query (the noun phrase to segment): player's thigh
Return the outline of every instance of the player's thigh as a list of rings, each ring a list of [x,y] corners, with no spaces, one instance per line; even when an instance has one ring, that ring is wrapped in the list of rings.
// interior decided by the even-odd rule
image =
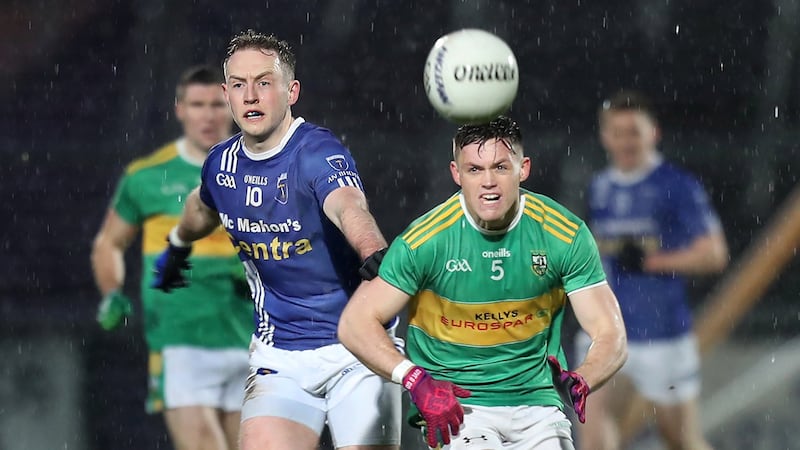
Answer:
[[[398,448],[400,443],[402,406],[400,386],[376,375],[358,362],[350,366],[330,390],[328,397],[329,410],[327,416],[327,422],[335,448],[358,449],[387,449]]]
[[[316,450],[319,439],[319,433],[305,425],[298,422],[280,417],[261,416],[248,418],[242,422],[240,430],[239,450],[283,450],[287,449],[300,450]]]
[[[229,450],[234,450],[238,449],[238,443],[241,420],[241,416],[239,411],[230,412],[220,411],[219,413],[220,421]]]
[[[291,433],[286,433],[287,428],[310,438],[316,443],[325,425],[326,411],[325,399],[313,396],[301,387],[296,380],[278,375],[274,373],[260,374],[254,369],[247,381],[245,400],[241,412],[242,423],[240,432],[242,448],[271,448],[275,446],[285,448],[292,448]],[[244,427],[249,424],[247,433]]]
[[[631,384],[624,381],[624,377],[616,375],[599,389],[591,393],[587,399],[586,410],[586,423],[574,422],[578,441],[578,447],[582,450],[615,450],[619,448],[619,429],[614,413],[616,400],[623,397],[633,390]]]
[[[670,449],[682,449],[701,450],[709,448],[702,434],[699,417],[697,402],[695,398],[681,403],[670,405],[660,405],[656,404],[655,408],[657,421],[656,421],[659,432],[667,444]]]
[[[171,439],[176,450],[224,450],[228,448],[228,442],[220,422],[218,411],[213,408],[204,406],[192,406],[165,410],[164,417]]]

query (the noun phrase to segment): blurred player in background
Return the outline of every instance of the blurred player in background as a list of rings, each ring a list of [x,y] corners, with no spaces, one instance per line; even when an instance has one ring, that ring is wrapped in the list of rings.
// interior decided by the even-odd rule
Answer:
[[[615,383],[617,378],[627,378],[638,393],[655,404],[655,414],[659,432],[670,449],[710,449],[701,432],[697,408],[697,398],[700,390],[699,355],[692,329],[691,311],[687,303],[686,276],[722,272],[728,261],[728,250],[720,223],[702,186],[694,176],[664,161],[657,149],[659,131],[654,112],[648,100],[636,92],[623,91],[604,102],[599,112],[600,137],[612,165],[594,177],[589,191],[590,225],[597,239],[611,285],[619,299],[629,339],[629,359],[616,378],[590,398],[586,424],[580,428],[581,449],[619,449],[622,444],[612,404],[629,402],[635,396],[623,383]],[[577,341],[579,352],[589,346],[587,336],[579,334]]]
[[[210,148],[230,134],[231,124],[221,88],[222,74],[214,68],[196,67],[185,72],[176,87],[175,113],[183,128],[183,136],[149,155],[130,164],[119,184],[103,224],[95,240],[92,259],[96,283],[103,296],[97,317],[103,329],[110,330],[120,325],[131,312],[131,302],[122,292],[125,272],[123,254],[139,232],[142,231],[143,276],[141,293],[144,315],[145,336],[150,351],[149,364],[150,382],[147,409],[150,413],[163,412],[175,449],[235,449],[248,364],[247,349],[252,312],[242,268],[223,230],[218,228],[207,238],[197,243],[192,256],[191,288],[166,294],[149,288],[153,278],[152,266],[164,244],[164,237],[177,223],[189,192],[199,184],[201,167]]]
[[[380,269],[378,278],[359,287],[344,312],[339,327],[340,340],[370,368],[408,389],[426,428],[427,445],[434,448],[441,439],[447,449],[572,449],[571,426],[563,411],[565,401],[582,419],[586,396],[614,374],[625,361],[625,332],[617,302],[606,281],[594,239],[583,222],[552,199],[519,188],[530,172],[530,159],[524,156],[520,128],[508,117],[500,117],[486,125],[460,127],[454,138],[451,174],[462,190],[415,222],[393,242]],[[560,337],[565,300],[570,300],[578,320],[594,342],[584,364],[573,371],[562,369],[565,365]],[[382,326],[410,302],[407,361],[385,334]]]
[[[283,449],[315,450],[326,421],[337,449],[397,449],[400,437],[400,389],[367,370],[337,340],[336,331],[341,311],[362,278],[373,278],[387,245],[368,209],[357,169],[351,155],[331,132],[293,116],[291,109],[298,99],[301,84],[295,77],[295,57],[286,42],[250,30],[231,39],[224,65],[226,98],[234,118],[242,132],[214,147],[204,165],[201,186],[189,195],[180,224],[169,233],[169,245],[156,264],[156,286],[165,290],[186,284],[181,271],[194,243],[223,224],[245,265],[256,308],[256,328],[251,345],[251,371],[242,412],[241,450]],[[384,336],[392,335],[397,318],[389,318]]]

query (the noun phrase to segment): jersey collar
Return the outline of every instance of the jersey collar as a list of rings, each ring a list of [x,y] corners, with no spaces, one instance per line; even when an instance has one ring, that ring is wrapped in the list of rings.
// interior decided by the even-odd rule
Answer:
[[[188,153],[186,146],[186,139],[187,138],[183,137],[178,139],[175,143],[177,150],[178,155],[187,163],[202,168],[204,161],[194,157]]]
[[[509,232],[516,227],[516,225],[520,222],[525,206],[526,199],[525,201],[524,195],[520,194],[519,209],[516,216],[509,225],[509,226],[504,229],[498,230],[488,230],[481,227],[476,223],[467,209],[463,193],[459,193],[459,201],[465,217],[468,223],[476,230],[485,235],[501,235]]]
[[[253,153],[246,148],[243,137],[240,138],[241,147],[247,157],[252,160],[259,161],[270,159],[280,153],[284,148],[289,140],[300,125],[306,121],[301,117],[297,117],[292,123],[278,145],[265,152],[259,153]]]
[[[646,178],[659,166],[663,163],[663,156],[658,152],[654,152],[647,158],[641,167],[629,172],[624,172],[612,167],[609,172],[609,178],[615,183],[626,186],[635,184],[640,182]]]

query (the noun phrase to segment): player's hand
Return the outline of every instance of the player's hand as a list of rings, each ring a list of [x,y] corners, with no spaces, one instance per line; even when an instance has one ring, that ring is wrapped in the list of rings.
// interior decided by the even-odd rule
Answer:
[[[154,278],[151,287],[161,290],[168,293],[175,288],[181,288],[189,285],[182,271],[191,269],[191,265],[187,258],[191,252],[191,247],[181,247],[174,245],[168,240],[168,247],[156,260],[154,266]]]
[[[617,255],[617,264],[621,271],[629,273],[639,273],[643,272],[643,268],[645,256],[645,252],[641,246],[636,244],[632,239],[626,239],[622,245]]]
[[[441,436],[444,445],[450,444],[450,435],[457,435],[464,418],[464,409],[456,398],[466,398],[470,396],[471,392],[447,381],[436,380],[432,377],[422,368],[418,366],[414,366],[403,379],[403,387],[410,392],[411,399],[417,407],[426,424],[426,439],[428,446],[435,449],[438,445],[438,439],[437,434]]]
[[[97,321],[104,330],[109,331],[118,327],[123,321],[127,317],[131,314],[132,308],[130,299],[122,293],[118,291],[113,291],[104,296],[98,307],[96,318]]]
[[[585,417],[586,399],[590,392],[589,386],[581,375],[573,371],[563,370],[558,360],[555,356],[548,356],[547,360],[552,372],[555,386],[563,402],[567,405],[573,408],[581,423],[585,423]]]

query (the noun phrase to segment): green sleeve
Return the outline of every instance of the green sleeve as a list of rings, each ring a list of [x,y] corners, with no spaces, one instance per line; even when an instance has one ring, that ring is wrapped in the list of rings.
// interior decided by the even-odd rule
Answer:
[[[135,193],[135,184],[130,175],[124,175],[120,181],[115,192],[111,205],[115,212],[124,220],[130,224],[137,225],[141,224],[144,220],[142,212],[139,204],[136,200]]]
[[[596,242],[585,224],[581,225],[562,264],[562,282],[566,293],[568,294],[577,290],[603,282],[606,279]]]
[[[379,275],[382,279],[411,296],[415,295],[420,288],[422,277],[418,265],[416,264],[415,255],[410,249],[405,241],[398,237],[393,242],[386,254],[381,264],[379,271]]]

